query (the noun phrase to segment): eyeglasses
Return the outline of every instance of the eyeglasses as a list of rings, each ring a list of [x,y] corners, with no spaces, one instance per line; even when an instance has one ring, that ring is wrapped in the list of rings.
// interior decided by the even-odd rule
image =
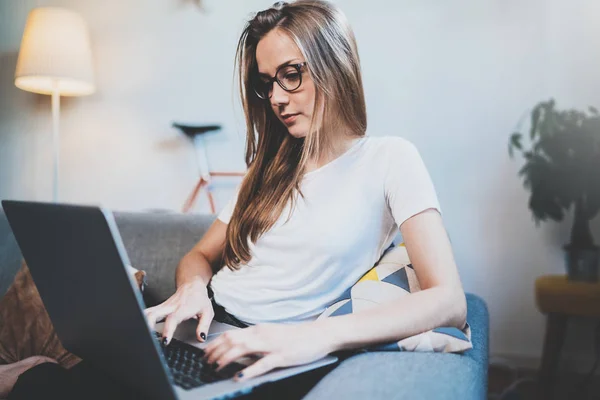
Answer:
[[[300,87],[302,83],[302,69],[307,63],[303,61],[302,63],[283,65],[276,72],[275,77],[264,80],[258,76],[254,78],[253,88],[256,95],[261,99],[265,100],[271,98],[273,91],[273,84],[275,80],[282,89],[288,92],[294,91]]]

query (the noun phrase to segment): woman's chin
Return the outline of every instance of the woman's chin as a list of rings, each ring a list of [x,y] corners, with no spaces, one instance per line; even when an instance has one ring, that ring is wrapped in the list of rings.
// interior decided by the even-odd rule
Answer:
[[[298,127],[292,126],[293,127],[288,127],[288,131],[290,135],[296,138],[302,138],[306,137],[307,133],[306,130],[302,129],[298,129]]]

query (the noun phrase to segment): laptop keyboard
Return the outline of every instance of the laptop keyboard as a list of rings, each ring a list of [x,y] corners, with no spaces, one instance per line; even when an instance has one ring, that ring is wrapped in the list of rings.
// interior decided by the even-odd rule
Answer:
[[[245,365],[233,362],[228,365],[218,372],[210,365],[202,360],[204,354],[204,350],[173,338],[168,346],[162,345],[162,338],[160,333],[154,332],[155,337],[163,351],[166,360],[174,380],[174,384],[188,390],[210,383],[232,378],[237,372],[245,368]]]

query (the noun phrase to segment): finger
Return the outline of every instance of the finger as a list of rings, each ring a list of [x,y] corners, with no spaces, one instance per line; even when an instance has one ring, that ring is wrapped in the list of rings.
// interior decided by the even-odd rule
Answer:
[[[269,354],[254,363],[241,371],[240,371],[234,376],[234,380],[240,382],[246,381],[248,379],[264,374],[269,371],[279,366],[283,366],[281,362],[279,357],[273,354]]]
[[[213,340],[204,347],[205,355],[205,359],[207,359],[209,355],[215,348],[219,347],[222,343],[226,341],[226,334],[224,333],[219,335]]]
[[[236,360],[250,353],[249,349],[246,346],[240,345],[231,348],[223,354],[215,361],[218,365],[217,371],[219,371],[231,362]]]
[[[166,302],[157,306],[148,308],[144,312],[146,318],[151,329],[154,329],[157,321],[169,315],[175,310],[175,306],[171,304],[167,304]]]
[[[214,313],[211,308],[207,308],[200,316],[198,325],[196,330],[197,338],[200,342],[205,342],[208,336],[209,328],[212,321],[214,317]]]
[[[150,329],[154,331],[155,329],[156,320],[157,320],[154,314],[153,315],[154,307],[153,307],[146,309],[143,311],[145,316],[146,321]]]
[[[176,312],[172,313],[166,318],[162,334],[163,339],[166,339],[166,344],[169,344],[177,327],[181,321],[179,314]]]
[[[221,356],[227,352],[233,347],[230,343],[224,342],[222,344],[215,348],[208,354],[205,356],[207,356],[206,361],[207,363],[211,364],[217,361]]]

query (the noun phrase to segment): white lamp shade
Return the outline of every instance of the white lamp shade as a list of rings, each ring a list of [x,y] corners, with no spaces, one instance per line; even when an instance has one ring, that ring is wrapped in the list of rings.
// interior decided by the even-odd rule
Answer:
[[[52,94],[56,88],[62,96],[79,96],[91,94],[95,91],[90,41],[87,26],[83,18],[77,13],[70,10],[54,7],[34,8],[28,16],[20,48],[15,76],[15,85],[19,88],[27,91],[44,94]]]

